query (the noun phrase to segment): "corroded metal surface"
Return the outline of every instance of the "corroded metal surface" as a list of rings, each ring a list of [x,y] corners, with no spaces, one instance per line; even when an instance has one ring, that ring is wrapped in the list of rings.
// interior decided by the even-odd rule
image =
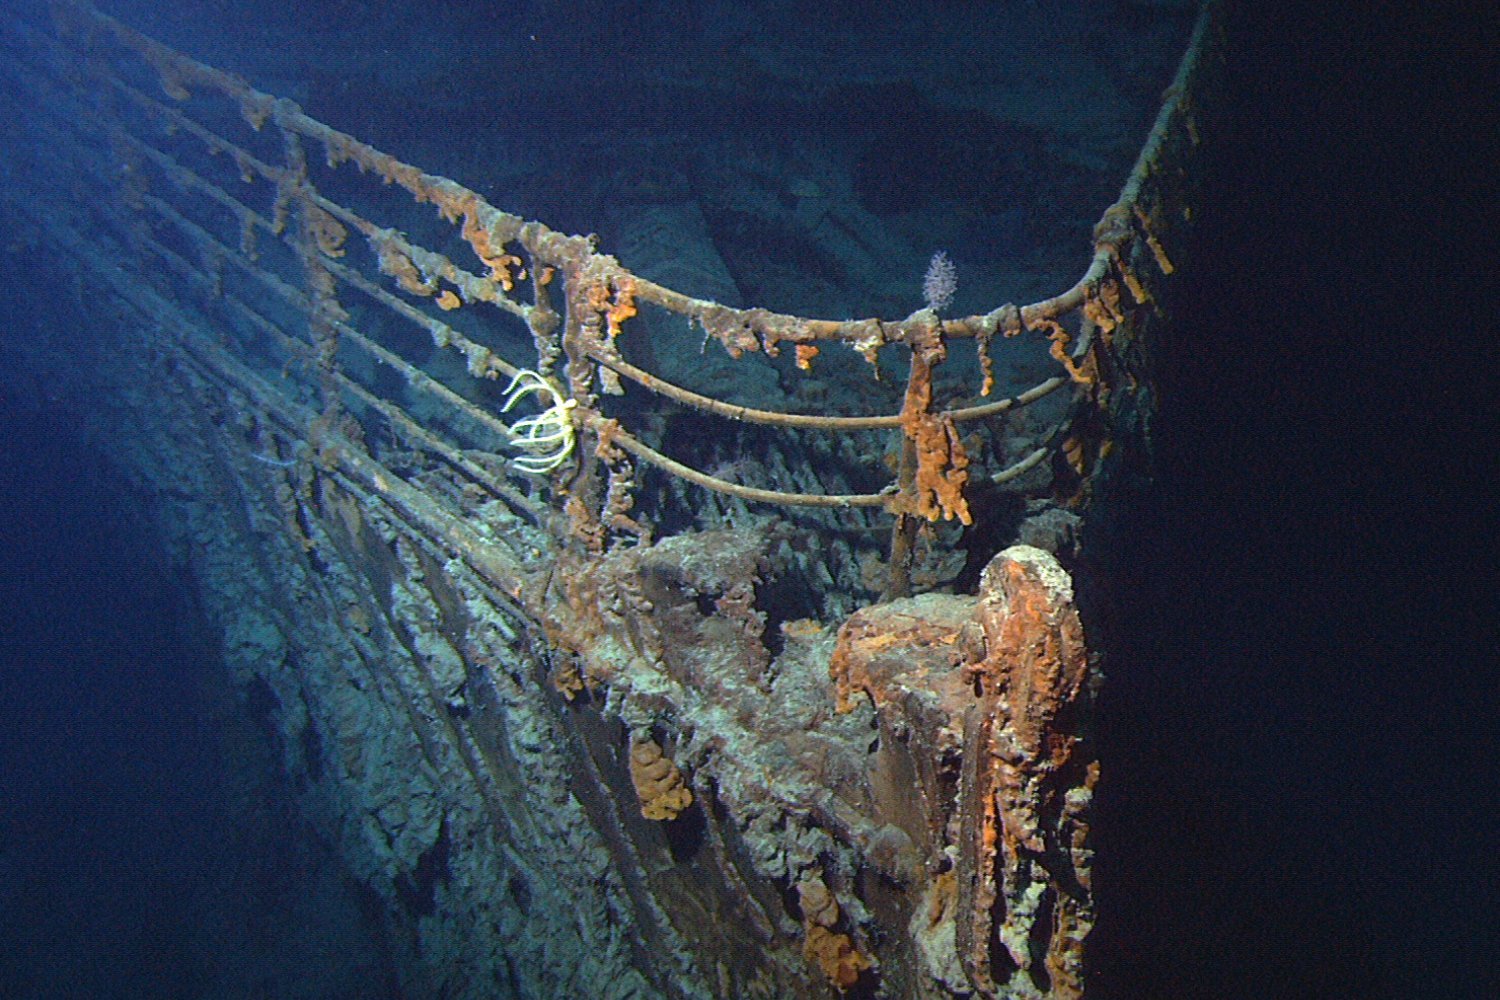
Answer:
[[[994,996],[1082,996],[1083,941],[1092,927],[1087,814],[1098,769],[1085,744],[1086,723],[1099,674],[1090,661],[1069,578],[1053,556],[1031,546],[1015,546],[998,554],[985,569],[977,598],[937,595],[881,604],[856,613],[842,628],[831,666],[841,708],[852,708],[855,691],[867,694],[878,709],[882,748],[872,765],[872,787],[885,792],[878,812],[902,819],[912,842],[922,846],[924,910],[912,935],[928,968],[951,986]]]
[[[1103,212],[1083,277],[1054,297],[972,316],[820,321],[692,298],[633,275],[592,243],[498,210],[474,192],[397,160],[71,0],[56,4],[63,43],[28,82],[57,116],[34,124],[69,173],[5,196],[114,309],[125,351],[62,346],[123,405],[98,412],[123,460],[174,509],[177,541],[204,587],[237,682],[266,706],[307,810],[373,899],[412,995],[650,997],[1081,997],[1092,921],[1088,816],[1098,770],[1087,736],[1098,668],[1064,563],[1077,558],[1077,528],[1115,481],[1137,473],[1152,408],[1147,348],[1188,206],[1181,169],[1196,142],[1189,59],[1118,201]],[[673,384],[625,356],[647,307],[685,317],[740,364],[788,353],[804,373],[837,341],[873,362],[883,346],[908,352],[899,412],[862,416],[788,412],[717,400]],[[1036,335],[1053,374],[992,401],[939,404],[934,374],[954,340]],[[329,172],[352,167],[438,213],[478,263],[472,271],[315,186],[320,152]],[[666,455],[676,443],[658,403],[793,435],[830,433],[833,445],[794,435],[745,459],[707,449],[700,469]],[[972,594],[950,593],[967,557],[955,544],[970,523],[999,538]],[[214,123],[251,132],[240,146],[190,116],[198,99],[227,101]],[[84,208],[67,190],[109,175],[119,201]],[[622,378],[651,394],[651,406],[614,407]],[[745,504],[787,504],[797,516],[756,516]],[[483,308],[511,324],[500,336],[474,319]]]

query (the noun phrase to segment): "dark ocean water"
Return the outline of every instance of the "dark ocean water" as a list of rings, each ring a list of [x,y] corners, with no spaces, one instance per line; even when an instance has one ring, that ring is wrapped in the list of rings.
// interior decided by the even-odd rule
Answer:
[[[333,859],[296,816],[270,741],[235,700],[219,657],[217,636],[198,612],[191,583],[165,550],[149,501],[69,428],[66,413],[18,409],[0,401],[5,446],[0,465],[0,720],[0,995],[10,997],[382,996],[378,950]]]
[[[1500,997],[1494,930],[1500,923],[1500,842],[1493,801],[1500,742],[1496,532],[1500,529],[1499,422],[1493,178],[1500,142],[1491,96],[1497,36],[1493,15],[1452,17],[1432,6],[1416,16],[1244,13],[1231,21],[1233,98],[1214,121],[1209,191],[1172,340],[1161,346],[1160,482],[1135,514],[1123,550],[1108,554],[1117,606],[1099,728],[1104,774],[1095,829],[1100,918],[1093,945],[1097,997]],[[220,678],[216,641],[149,508],[58,410],[0,398],[0,997],[383,996],[381,954],[334,860],[297,819],[271,747]],[[11,284],[0,337],[26,339],[52,320],[35,285]],[[964,3],[912,5],[912,28],[963,15]],[[359,18],[366,7],[348,2],[319,7],[324,17]],[[289,75],[313,53],[284,52]],[[542,16],[546,4],[521,5],[515,16]]]
[[[1500,995],[1494,929],[1500,916],[1500,834],[1488,770],[1500,751],[1500,616],[1497,612],[1500,463],[1484,452],[1500,440],[1500,395],[1491,376],[1497,359],[1493,212],[1482,209],[1500,147],[1493,96],[1496,20],[1441,7],[1288,13],[1272,5],[1231,20],[1233,95],[1219,116],[1194,270],[1161,363],[1160,482],[1139,515],[1112,582],[1123,597],[1120,646],[1105,688],[1100,730],[1106,773],[1099,820],[1097,995],[1115,997],[1456,997]]]

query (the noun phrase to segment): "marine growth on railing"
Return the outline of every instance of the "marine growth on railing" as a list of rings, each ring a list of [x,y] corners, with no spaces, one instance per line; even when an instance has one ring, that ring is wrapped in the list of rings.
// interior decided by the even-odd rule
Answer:
[[[909,593],[917,531],[930,522],[972,523],[974,484],[1012,481],[1050,459],[1080,479],[1102,446],[1094,414],[1127,371],[1110,355],[1114,333],[1151,298],[1133,263],[1142,244],[1163,274],[1173,267],[1138,194],[1170,120],[1189,111],[1170,99],[1129,183],[1096,227],[1093,259],[1075,285],[1046,300],[965,317],[942,317],[939,300],[902,319],[813,319],[693,298],[633,273],[586,237],[566,235],[502,210],[453,180],[428,174],[304,114],[297,106],[158,44],[78,0],[55,0],[54,16],[67,50],[85,54],[72,77],[93,125],[109,132],[134,244],[167,264],[176,281],[219,304],[238,353],[253,366],[281,370],[319,418],[301,431],[315,454],[329,432],[378,448],[381,435],[429,455],[569,544],[595,554],[654,532],[638,508],[639,462],[678,480],[742,501],[843,512],[869,532],[868,511],[892,515],[883,589],[887,598]],[[832,348],[862,356],[873,380],[885,370],[905,371],[899,411],[882,415],[788,412],[727,401],[654,375],[643,309],[657,310],[695,328],[734,359],[789,357],[798,372],[810,372]],[[882,430],[900,437],[893,455],[864,443],[832,446],[865,465],[865,490],[787,489],[736,481],[737,461],[721,449],[674,448],[654,414],[670,403],[729,423],[794,436],[813,432],[847,439]],[[1024,336],[1046,338],[1057,373],[996,400],[991,341]],[[933,382],[952,344],[973,341],[980,383],[967,405],[940,406]],[[1046,432],[1012,448],[1002,416],[1063,389],[1073,392]],[[471,259],[455,261],[452,248],[463,246]]]

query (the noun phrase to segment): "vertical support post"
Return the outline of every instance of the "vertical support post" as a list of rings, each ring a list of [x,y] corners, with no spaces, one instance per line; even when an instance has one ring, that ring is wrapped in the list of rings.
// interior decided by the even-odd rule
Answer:
[[[588,356],[588,344],[598,341],[603,318],[594,306],[591,290],[597,280],[585,267],[571,261],[563,269],[565,284],[563,297],[565,305],[561,339],[564,364],[563,369],[572,398],[577,401],[575,412],[594,412],[595,403],[593,363]],[[600,519],[604,486],[599,471],[598,434],[585,422],[578,430],[578,444],[574,447],[579,466],[569,484],[564,505],[572,534],[591,554],[604,552],[607,531]]]
[[[931,396],[931,372],[930,349],[926,342],[912,343],[907,387],[904,395],[901,416],[903,439],[898,475],[898,491],[892,505],[895,515],[890,544],[887,586],[881,600],[888,601],[910,596],[913,547],[920,524],[918,518],[920,499],[918,494],[920,459],[915,428],[922,415],[927,411]]]
[[[344,229],[314,202],[307,174],[307,162],[299,135],[284,123],[282,116],[290,110],[288,103],[278,101],[275,114],[283,145],[285,165],[279,178],[273,222],[278,231],[286,226],[288,211],[295,206],[297,230],[296,250],[304,270],[309,301],[308,329],[312,350],[313,376],[317,381],[321,404],[321,426],[333,427],[342,410],[337,379],[338,323],[349,317],[337,300],[337,281],[321,257],[324,252],[337,256],[343,255]]]
[[[898,476],[898,491],[894,502],[895,516],[890,542],[887,585],[881,596],[881,601],[890,601],[909,596],[911,591],[911,570],[912,550],[919,524],[914,513],[917,458],[915,442],[907,435],[903,440]]]
[[[972,521],[962,490],[968,479],[968,460],[956,428],[948,415],[932,412],[932,370],[946,355],[941,322],[931,310],[926,310],[927,323],[913,330],[911,364],[900,418],[904,437],[897,493],[888,507],[895,516],[890,549],[889,576],[883,599],[891,600],[910,595],[912,552],[920,517],[930,521],[956,518],[966,525]]]

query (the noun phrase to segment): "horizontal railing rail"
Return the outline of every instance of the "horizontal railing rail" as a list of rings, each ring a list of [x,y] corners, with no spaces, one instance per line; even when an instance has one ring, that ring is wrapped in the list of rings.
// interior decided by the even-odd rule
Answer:
[[[929,307],[902,319],[816,319],[691,297],[632,272],[586,237],[570,236],[497,208],[465,185],[421,170],[304,114],[296,105],[168,48],[78,0],[53,0],[54,16],[79,108],[78,127],[108,134],[120,164],[111,171],[126,203],[140,218],[131,238],[185,283],[226,306],[246,350],[270,351],[300,371],[299,389],[319,397],[320,420],[306,434],[373,418],[531,521],[595,552],[646,530],[632,517],[635,459],[704,489],[756,503],[835,509],[875,509],[893,515],[887,596],[908,592],[912,542],[923,521],[971,522],[970,483],[1014,481],[1068,447],[1072,426],[1109,391],[1111,335],[1152,300],[1134,262],[1147,258],[1165,275],[1173,268],[1141,193],[1170,131],[1193,125],[1186,95],[1204,20],[1122,192],[1095,228],[1093,253],[1081,278],[1059,294],[1025,305],[1003,304],[983,314],[944,319]],[[823,346],[840,343],[871,363],[888,347],[906,350],[906,384],[899,412],[873,415],[791,412],[730,402],[675,383],[623,356],[644,305],[660,308],[699,328],[735,359],[792,350],[798,369],[810,369]],[[809,492],[743,484],[669,455],[629,423],[641,410],[610,405],[626,383],[674,404],[734,422],[788,431],[900,433],[901,448],[891,483],[871,492]],[[954,340],[975,340],[984,397],[993,393],[992,338],[1044,336],[1058,373],[994,401],[945,408],[934,401],[934,373]],[[342,177],[350,166],[418,205],[430,205],[471,250],[478,265],[472,269],[404,234],[401,215],[381,221],[313,176]],[[1001,416],[1068,388],[1074,395],[1054,424],[997,468],[980,471],[958,426]],[[463,384],[431,357],[417,357],[402,323],[421,331],[435,351],[456,351],[474,384]],[[510,388],[497,399],[477,386],[484,380],[504,381]],[[485,305],[499,310],[508,328],[473,315]],[[223,133],[236,117],[246,131],[238,141]],[[171,104],[144,92],[152,79]],[[310,165],[309,148],[321,150],[323,169]],[[399,391],[382,382],[380,372],[394,374]]]

